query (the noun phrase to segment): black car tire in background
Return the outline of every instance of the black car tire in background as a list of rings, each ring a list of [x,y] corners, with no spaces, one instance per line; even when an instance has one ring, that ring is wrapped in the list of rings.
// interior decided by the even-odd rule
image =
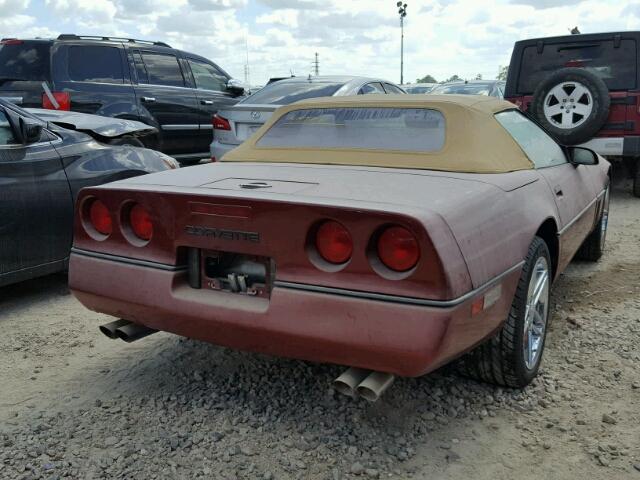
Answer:
[[[553,73],[538,85],[533,95],[530,111],[534,119],[556,138],[559,143],[566,145],[572,145],[585,142],[594,137],[604,124],[609,114],[610,100],[608,88],[603,80],[596,75],[582,68],[564,68]],[[583,85],[589,92],[593,101],[591,113],[585,120],[574,128],[560,128],[549,121],[544,111],[544,103],[551,90],[566,82],[577,82]]]
[[[633,195],[638,198],[640,198],[640,159],[636,159],[635,169],[635,173],[633,179]]]
[[[140,140],[134,137],[129,135],[124,136],[113,139],[108,142],[111,145],[121,146],[122,145],[127,145],[136,147],[140,147],[144,148],[145,146]]]

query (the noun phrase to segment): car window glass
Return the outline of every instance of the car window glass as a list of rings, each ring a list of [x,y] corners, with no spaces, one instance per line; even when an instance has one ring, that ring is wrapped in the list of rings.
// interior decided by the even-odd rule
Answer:
[[[102,83],[123,83],[124,79],[120,52],[118,48],[106,46],[72,46],[69,48],[68,65],[68,72],[70,80],[75,81]]]
[[[365,84],[358,92],[359,95],[374,94],[384,94],[386,93],[384,89],[380,83],[376,82],[372,82],[372,83]]]
[[[491,84],[471,84],[459,83],[461,84],[443,85],[435,87],[430,93],[435,94],[457,94],[480,95],[489,95],[491,91]]]
[[[133,54],[134,64],[138,83],[143,84],[148,84],[148,75],[143,61],[140,52],[134,50]]]
[[[254,94],[246,98],[240,103],[253,104],[263,104],[286,105],[304,99],[331,96],[340,88],[344,85],[344,83],[306,82],[275,82],[266,86]]]
[[[259,140],[256,145],[260,147],[293,148],[322,148],[430,152],[439,151],[445,144],[445,121],[442,113],[434,109],[406,108],[343,107],[345,108],[316,108],[291,111],[279,118]]]
[[[12,128],[4,112],[0,111],[0,146],[16,144],[17,143],[14,137]]]
[[[566,163],[567,159],[562,149],[550,136],[534,123],[519,112],[514,110],[497,113],[495,117],[498,121],[520,146],[527,156],[534,164],[536,168],[542,168],[554,166]]]
[[[10,79],[30,81],[49,81],[50,63],[50,44],[42,42],[16,41],[14,42],[4,42],[0,43],[0,86]]]
[[[394,85],[385,82],[384,87],[387,93],[392,94],[403,94],[406,92],[404,92],[399,88]]]
[[[195,79],[196,88],[200,89],[218,91],[225,91],[226,89],[228,79],[225,75],[212,65],[198,61],[189,59],[188,61]]]
[[[183,87],[185,84],[181,69],[176,56],[172,55],[152,53],[150,52],[142,52],[142,56],[149,84],[157,85],[176,86]]]
[[[636,41],[624,38],[616,48],[613,40],[605,41],[575,43],[553,44],[544,45],[541,53],[538,52],[538,47],[534,45],[523,48],[521,64],[518,80],[517,91],[522,94],[528,94],[533,93],[538,85],[548,76],[558,70],[567,67],[573,67],[582,68],[602,78],[610,90],[628,90],[636,87],[636,72],[637,68],[636,53]]]

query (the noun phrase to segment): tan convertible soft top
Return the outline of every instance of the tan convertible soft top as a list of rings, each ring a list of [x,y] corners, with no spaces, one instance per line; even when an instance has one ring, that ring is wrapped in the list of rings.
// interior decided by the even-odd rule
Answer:
[[[239,147],[226,154],[222,160],[228,162],[260,162],[347,165],[404,168],[480,173],[502,173],[533,168],[533,164],[519,146],[495,118],[495,113],[516,108],[513,104],[487,96],[457,95],[363,95],[348,97],[328,97],[302,101],[279,108],[259,130]],[[442,113],[445,119],[445,143],[440,150],[432,152],[392,151],[375,149],[275,147],[257,146],[257,142],[283,115],[295,110],[337,108],[371,107],[378,108],[423,108],[436,110]]]

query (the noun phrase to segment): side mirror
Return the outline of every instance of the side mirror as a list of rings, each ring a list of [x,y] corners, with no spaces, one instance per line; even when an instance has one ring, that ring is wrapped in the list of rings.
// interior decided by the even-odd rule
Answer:
[[[248,89],[244,82],[233,78],[228,80],[227,85],[227,90],[231,93],[239,96],[244,95]]]
[[[43,128],[42,124],[36,121],[29,118],[21,117],[20,120],[20,132],[22,139],[22,144],[27,144],[34,143],[40,140],[42,133]]]
[[[597,165],[599,162],[598,156],[593,150],[583,147],[568,147],[568,150],[567,150],[570,163],[577,165]]]

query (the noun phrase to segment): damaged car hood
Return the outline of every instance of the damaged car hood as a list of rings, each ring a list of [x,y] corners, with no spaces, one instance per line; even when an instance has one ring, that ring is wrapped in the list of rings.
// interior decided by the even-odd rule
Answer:
[[[130,120],[102,116],[69,111],[65,111],[41,109],[29,108],[27,111],[43,120],[54,124],[63,128],[86,132],[92,132],[102,137],[111,138],[116,138],[125,135],[130,135],[141,136],[153,133],[157,131],[157,129],[141,122]]]

